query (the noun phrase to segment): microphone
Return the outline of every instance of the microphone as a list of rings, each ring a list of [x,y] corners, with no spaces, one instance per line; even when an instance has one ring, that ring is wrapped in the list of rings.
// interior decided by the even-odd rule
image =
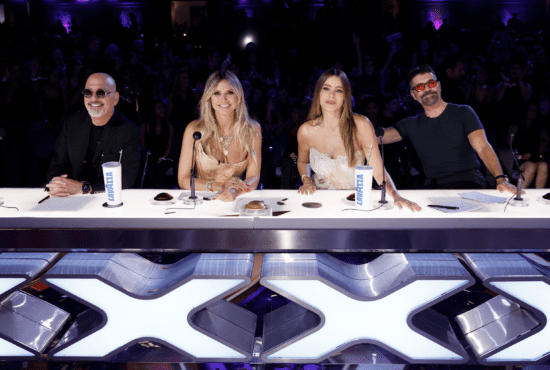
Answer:
[[[195,194],[195,149],[196,141],[201,139],[202,135],[199,131],[193,132],[193,137],[194,141],[193,142],[192,159],[191,174],[190,183],[191,191],[191,195],[183,199],[183,203],[187,205],[193,205],[200,204],[204,201],[202,197],[197,197]]]
[[[521,207],[525,207],[529,206],[526,200],[521,197],[522,187],[525,180],[520,166],[517,160],[515,153],[513,149],[513,140],[518,130],[518,126],[512,125],[508,128],[508,132],[510,139],[510,152],[518,169],[518,177],[516,197],[509,202],[510,206]]]
[[[383,138],[385,131],[383,127],[379,127],[375,129],[375,133],[376,137],[380,140],[381,151],[382,167],[383,177],[383,181],[381,185],[381,199],[377,204],[373,204],[373,208],[378,209],[382,209],[387,210],[393,208],[393,205],[386,201],[386,181],[385,176],[384,157],[384,153]]]
[[[510,147],[512,151],[512,143],[516,133],[517,133],[518,129],[519,128],[515,125],[510,125],[508,129],[508,133],[510,140]]]

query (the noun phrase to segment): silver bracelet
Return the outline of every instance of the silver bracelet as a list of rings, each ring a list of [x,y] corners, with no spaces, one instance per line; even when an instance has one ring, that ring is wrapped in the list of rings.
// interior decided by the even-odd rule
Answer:
[[[301,176],[301,178],[302,184],[304,181],[304,177],[310,178],[311,179],[309,175],[305,174]]]
[[[205,186],[206,191],[211,192],[212,192],[212,181],[207,181],[207,182]]]

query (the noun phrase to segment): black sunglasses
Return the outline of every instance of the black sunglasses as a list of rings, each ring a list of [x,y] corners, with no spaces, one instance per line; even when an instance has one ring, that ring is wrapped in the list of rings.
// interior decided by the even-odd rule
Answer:
[[[114,92],[108,92],[102,89],[99,89],[95,91],[97,98],[102,99],[106,97],[106,95],[113,93],[116,93]],[[92,98],[94,93],[93,91],[89,89],[86,89],[82,91],[83,96],[86,98]]]

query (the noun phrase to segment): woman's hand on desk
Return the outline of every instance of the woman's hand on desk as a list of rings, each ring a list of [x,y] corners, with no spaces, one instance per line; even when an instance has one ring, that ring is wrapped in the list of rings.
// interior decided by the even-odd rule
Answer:
[[[230,189],[226,189],[221,191],[214,196],[213,200],[220,200],[226,202],[230,202],[235,201],[236,197],[237,197],[236,190],[232,188]]]
[[[402,209],[403,207],[404,206],[408,208],[412,211],[421,211],[422,209],[419,205],[406,199],[402,197],[398,197],[394,199],[394,203],[397,208]]]
[[[307,183],[303,185],[298,189],[298,193],[301,194],[307,195],[312,194],[317,190],[316,186],[314,185],[310,182]]]

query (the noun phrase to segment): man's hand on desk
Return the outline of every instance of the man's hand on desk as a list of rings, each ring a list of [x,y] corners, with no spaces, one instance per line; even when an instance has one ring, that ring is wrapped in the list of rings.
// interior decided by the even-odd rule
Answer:
[[[53,197],[65,197],[71,195],[82,194],[82,182],[68,178],[66,174],[59,177],[54,177],[47,186],[49,189],[49,194]]]
[[[515,186],[505,179],[503,178],[497,180],[497,189],[500,193],[505,192],[505,191],[510,193],[515,194],[517,193],[517,189],[516,186]],[[522,195],[524,195],[526,191],[522,190]]]

